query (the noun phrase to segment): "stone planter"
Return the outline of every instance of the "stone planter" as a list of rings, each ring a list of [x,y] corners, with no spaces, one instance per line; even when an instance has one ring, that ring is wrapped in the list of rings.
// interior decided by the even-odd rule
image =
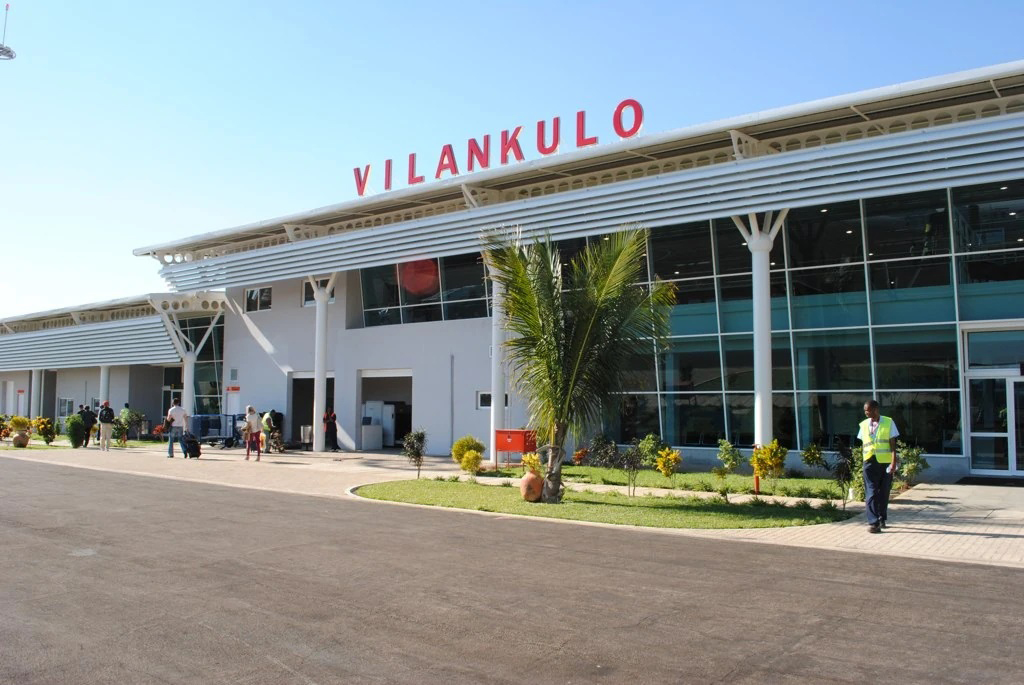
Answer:
[[[29,435],[27,431],[18,431],[14,433],[12,440],[12,444],[16,447],[20,448],[24,448],[28,446],[29,442]]]
[[[532,502],[539,501],[542,495],[544,482],[544,478],[532,471],[528,470],[521,480],[520,487],[521,494],[524,500]]]

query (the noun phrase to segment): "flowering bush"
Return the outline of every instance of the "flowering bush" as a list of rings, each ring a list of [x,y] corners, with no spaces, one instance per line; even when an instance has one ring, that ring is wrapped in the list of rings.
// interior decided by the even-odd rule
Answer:
[[[680,451],[665,447],[659,451],[655,463],[656,469],[666,477],[671,479],[681,461]]]
[[[480,451],[470,449],[463,452],[462,457],[459,463],[463,470],[471,474],[475,474],[479,472],[483,456]]]
[[[540,458],[536,453],[531,452],[523,454],[522,459],[522,463],[524,470],[528,470],[538,475],[543,475],[542,470],[542,466]]]
[[[583,465],[586,461],[589,454],[589,449],[585,448],[580,448],[575,451],[572,458],[573,464],[578,466]]]
[[[750,463],[755,475],[760,478],[768,478],[774,481],[783,474],[785,458],[789,450],[779,444],[777,438],[772,441],[767,445],[755,447],[750,458]]]
[[[163,424],[159,424],[153,428],[153,434],[158,437],[162,436],[165,431]]]
[[[56,432],[52,422],[49,418],[43,417],[39,417],[34,420],[34,432],[40,436],[48,446],[55,440]]]

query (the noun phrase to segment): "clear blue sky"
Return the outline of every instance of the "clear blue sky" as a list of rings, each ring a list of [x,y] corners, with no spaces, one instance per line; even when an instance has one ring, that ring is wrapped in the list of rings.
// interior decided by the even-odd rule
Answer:
[[[442,144],[453,143],[461,161],[466,139],[560,115],[564,122],[585,108],[603,142],[611,142],[610,111],[625,97],[644,104],[644,135],[789,104],[1020,59],[1024,3],[1019,0],[944,1],[604,2],[376,2],[220,0],[192,3],[12,0],[6,42],[19,56],[0,65],[0,317],[166,290],[153,259],[132,256],[131,249],[354,199],[353,167],[373,163],[379,175],[384,158],[403,159],[412,151],[432,170]]]

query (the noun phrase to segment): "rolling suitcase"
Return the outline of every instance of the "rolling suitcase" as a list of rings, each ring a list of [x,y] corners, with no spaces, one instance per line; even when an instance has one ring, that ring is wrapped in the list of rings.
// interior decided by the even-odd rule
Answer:
[[[184,436],[184,443],[186,451],[186,458],[193,458],[198,459],[201,453],[201,449],[199,441],[193,434],[186,432]]]

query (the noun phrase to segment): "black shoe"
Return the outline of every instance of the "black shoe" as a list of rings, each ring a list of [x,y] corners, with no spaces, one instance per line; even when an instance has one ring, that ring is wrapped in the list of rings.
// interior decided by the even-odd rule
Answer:
[[[868,528],[868,532],[872,534],[876,534],[881,533],[881,529],[880,525],[876,523],[877,524],[871,524]]]
[[[885,520],[882,520],[880,523],[881,528],[887,528],[887,524]]]

